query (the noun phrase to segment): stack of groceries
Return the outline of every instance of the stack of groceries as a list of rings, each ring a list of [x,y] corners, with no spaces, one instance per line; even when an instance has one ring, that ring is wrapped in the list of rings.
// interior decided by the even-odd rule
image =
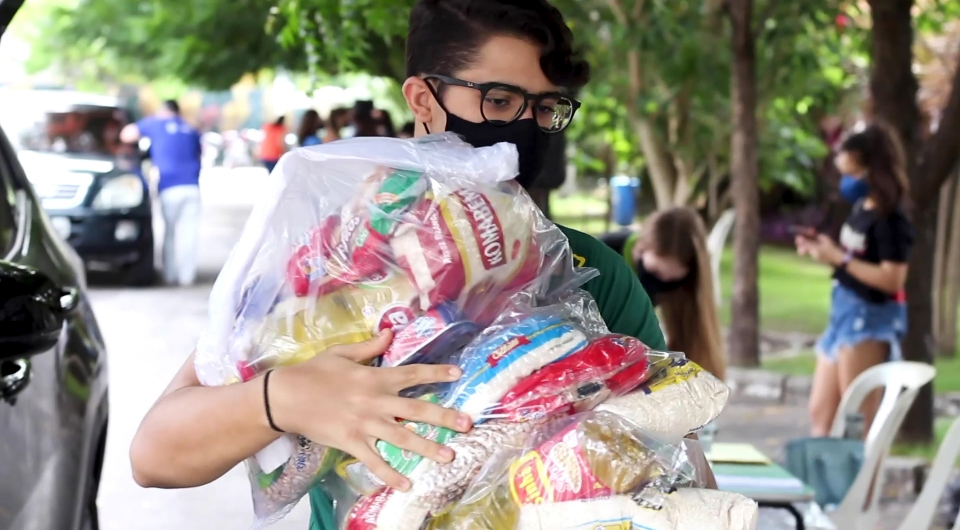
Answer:
[[[398,419],[409,430],[454,449],[455,459],[442,464],[379,441],[379,455],[413,483],[409,491],[390,490],[357,459],[290,433],[247,460],[258,528],[279,520],[311,489],[320,487],[335,501],[338,524],[348,530],[490,529],[503,530],[626,528],[720,530],[753,529],[758,507],[742,495],[699,488],[702,476],[682,439],[717,417],[728,400],[727,386],[678,353],[654,351],[635,338],[609,333],[591,296],[580,288],[596,271],[574,267],[567,239],[514,181],[518,154],[510,143],[476,149],[444,133],[415,140],[359,139],[292,151],[282,159],[271,177],[271,189],[256,206],[211,295],[209,324],[198,346],[195,369],[204,385],[225,385],[248,381],[272,369],[305,361],[333,346],[362,342],[390,328],[396,339],[374,365],[392,367],[410,364],[455,364],[464,372],[459,382],[406,389],[404,396],[430,401],[469,415],[475,426],[466,434]]]

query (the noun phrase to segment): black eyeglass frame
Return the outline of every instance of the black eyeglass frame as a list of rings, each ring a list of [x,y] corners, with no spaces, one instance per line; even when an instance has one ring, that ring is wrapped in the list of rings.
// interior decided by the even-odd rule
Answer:
[[[581,106],[581,102],[560,92],[554,92],[539,94],[532,94],[516,86],[500,82],[476,83],[449,76],[436,74],[430,74],[422,77],[427,81],[433,79],[447,85],[464,87],[478,90],[481,94],[481,115],[486,123],[496,126],[505,126],[515,122],[524,114],[529,107],[529,103],[533,101],[535,106],[544,100],[550,98],[559,98],[569,101],[572,106],[571,114],[565,125],[560,129],[551,131],[540,127],[546,134],[557,134],[567,129]],[[509,90],[523,96],[523,104],[514,118],[508,121],[494,120],[488,120],[483,111],[483,101],[489,92],[497,88]],[[447,110],[438,94],[435,95],[439,104]]]

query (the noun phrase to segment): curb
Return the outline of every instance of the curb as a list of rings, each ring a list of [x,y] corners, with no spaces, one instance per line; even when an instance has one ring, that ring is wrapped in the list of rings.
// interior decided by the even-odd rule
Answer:
[[[731,397],[741,400],[800,406],[806,405],[812,388],[812,377],[780,374],[760,369],[747,369],[730,367],[727,371],[726,382],[731,391]],[[935,417],[944,417],[953,418],[960,417],[960,391],[935,395],[934,404]]]

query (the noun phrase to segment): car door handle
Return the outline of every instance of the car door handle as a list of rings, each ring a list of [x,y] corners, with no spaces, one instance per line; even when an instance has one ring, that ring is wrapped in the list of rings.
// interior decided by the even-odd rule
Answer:
[[[61,293],[60,302],[62,310],[65,315],[73,312],[79,306],[81,294],[79,289],[75,287],[62,288]]]
[[[9,403],[11,406],[16,404],[17,395],[22,392],[29,382],[31,374],[30,365],[30,361],[26,359],[14,359],[0,362],[0,400]]]

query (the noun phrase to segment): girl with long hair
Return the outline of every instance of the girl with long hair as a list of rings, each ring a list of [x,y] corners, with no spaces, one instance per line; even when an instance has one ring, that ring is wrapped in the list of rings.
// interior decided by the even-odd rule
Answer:
[[[855,378],[867,369],[887,361],[902,359],[900,343],[906,331],[905,285],[910,251],[914,238],[912,225],[906,213],[908,196],[904,154],[896,136],[883,125],[871,125],[863,131],[847,137],[834,161],[842,174],[840,193],[854,207],[842,229],[838,245],[828,236],[803,229],[795,240],[797,251],[833,268],[834,284],[829,322],[817,345],[818,356],[809,408],[813,436],[827,436],[830,430],[842,396]],[[868,432],[879,405],[880,394],[875,392],[863,404],[864,432]]]
[[[310,109],[305,111],[301,119],[297,135],[298,145],[304,147],[322,144],[317,132],[323,127],[323,122],[319,114],[316,110]]]
[[[325,134],[323,139],[323,143],[330,143],[341,139],[341,130],[349,125],[351,117],[351,113],[350,109],[340,107],[332,110],[327,121]]]
[[[656,212],[645,221],[641,231],[607,235],[601,238],[609,246],[620,253],[637,274],[651,301],[659,310],[669,350],[684,352],[688,358],[722,380],[726,377],[722,345],[722,338],[714,299],[713,278],[707,246],[707,230],[698,213],[691,208],[677,207]]]

